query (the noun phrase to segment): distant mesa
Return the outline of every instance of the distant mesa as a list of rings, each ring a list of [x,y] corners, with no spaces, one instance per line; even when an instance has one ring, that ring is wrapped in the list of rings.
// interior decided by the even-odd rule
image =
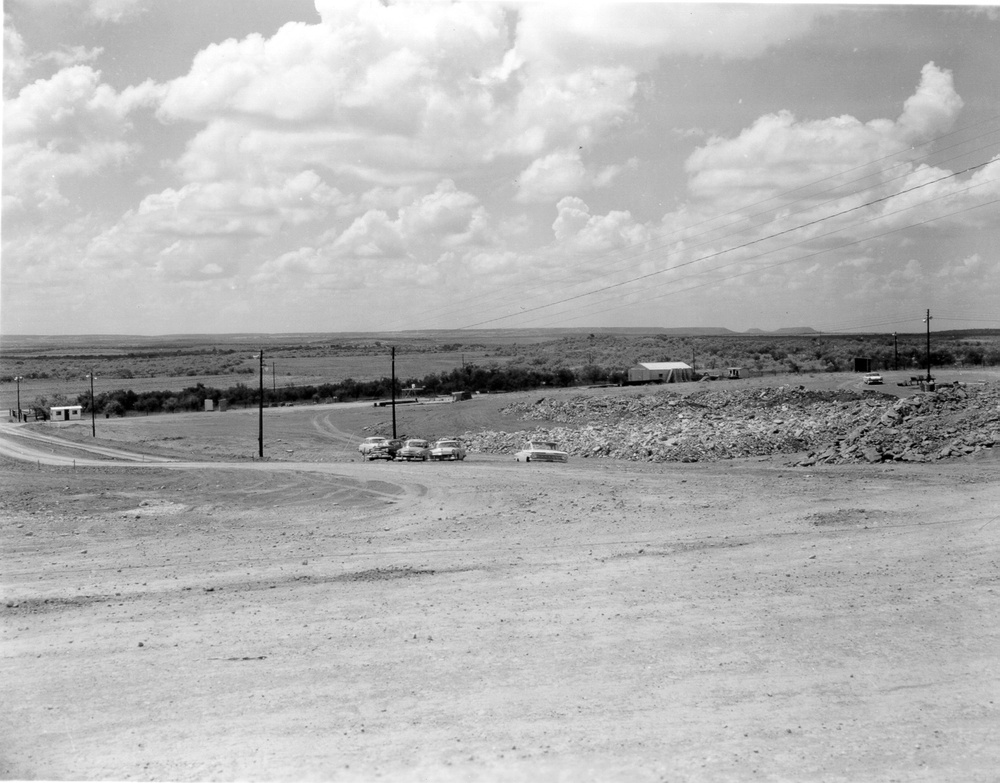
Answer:
[[[785,327],[769,331],[756,328],[752,328],[745,331],[744,334],[761,335],[792,335],[819,334],[821,333],[811,327],[801,326],[803,327]]]

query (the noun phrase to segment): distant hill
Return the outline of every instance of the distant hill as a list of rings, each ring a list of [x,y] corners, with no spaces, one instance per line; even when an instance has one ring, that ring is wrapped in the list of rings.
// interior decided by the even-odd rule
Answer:
[[[756,328],[747,329],[743,334],[759,336],[773,335],[777,336],[804,335],[817,335],[821,333],[811,327],[801,326],[803,327],[785,327],[769,331]]]
[[[790,327],[780,328],[769,333],[769,334],[782,335],[802,335],[819,334],[821,333],[811,327],[801,326],[803,327]]]

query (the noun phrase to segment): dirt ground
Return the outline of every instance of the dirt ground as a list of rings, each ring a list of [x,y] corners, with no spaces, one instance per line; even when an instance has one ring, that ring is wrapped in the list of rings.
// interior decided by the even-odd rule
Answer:
[[[226,458],[218,439],[157,432],[171,417],[140,424],[100,422],[102,454],[88,452],[89,423],[64,430],[79,446],[20,439],[16,425],[1,425],[2,671],[0,774],[5,779],[447,781],[995,781],[1000,767],[1000,567],[1000,454],[928,464],[789,468],[781,458],[710,464],[656,465],[576,458],[566,465],[518,464],[508,458],[474,455],[463,463],[361,463],[351,449],[365,419],[291,410],[268,414],[270,462]],[[253,411],[233,412],[234,442],[255,435]],[[130,464],[121,460],[125,448],[146,454]],[[155,464],[153,453],[187,460]]]

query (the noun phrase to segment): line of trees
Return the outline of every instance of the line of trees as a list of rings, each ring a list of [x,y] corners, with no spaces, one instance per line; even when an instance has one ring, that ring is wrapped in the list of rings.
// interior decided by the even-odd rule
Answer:
[[[428,375],[423,378],[396,379],[396,395],[401,396],[405,388],[412,386],[423,387],[424,394],[441,395],[457,392],[506,392],[528,390],[547,386],[566,387],[582,382],[623,382],[625,373],[605,371],[596,367],[586,367],[579,373],[565,367],[550,371],[519,366],[495,366],[483,367],[469,365],[449,371]],[[100,392],[94,396],[94,411],[102,415],[115,416],[204,410],[206,400],[211,400],[216,408],[224,401],[228,407],[249,407],[260,405],[260,386],[239,383],[226,389],[218,389],[199,383],[178,392],[169,390],[137,392],[127,389]],[[360,382],[350,378],[340,382],[315,385],[293,385],[274,389],[264,388],[264,404],[269,406],[294,403],[385,399],[392,395],[392,380],[388,378]],[[77,395],[75,404],[82,405],[85,413],[90,413],[91,397],[89,391]],[[38,400],[35,406],[44,408],[49,405],[68,404],[64,399]]]

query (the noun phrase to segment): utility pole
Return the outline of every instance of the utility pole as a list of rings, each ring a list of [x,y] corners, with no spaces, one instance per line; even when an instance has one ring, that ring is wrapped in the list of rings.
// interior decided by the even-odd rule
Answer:
[[[94,385],[94,372],[93,371],[87,376],[90,380],[90,395],[91,399],[90,402],[92,425],[92,437],[96,437],[95,410]]]
[[[258,456],[263,460],[264,454],[263,427],[264,386],[264,352],[262,347],[259,354],[260,369],[259,394],[259,434],[258,441],[259,445],[258,452]]]
[[[925,322],[927,326],[926,331],[926,380],[928,384],[933,380],[931,374],[930,345],[930,323],[931,319],[930,310],[927,308]]]
[[[276,390],[275,369],[275,364],[276,363],[272,362],[272,390],[276,395]]]
[[[22,421],[21,405],[20,398],[20,381],[24,378],[21,376],[16,376],[14,380],[16,381],[17,387],[17,419],[19,423]]]
[[[396,384],[395,373],[395,349],[393,345],[391,349],[391,396],[392,418],[392,427],[393,439],[397,439],[396,408],[395,385]]]
[[[894,351],[894,370],[898,370],[898,348],[897,333],[893,331]]]

